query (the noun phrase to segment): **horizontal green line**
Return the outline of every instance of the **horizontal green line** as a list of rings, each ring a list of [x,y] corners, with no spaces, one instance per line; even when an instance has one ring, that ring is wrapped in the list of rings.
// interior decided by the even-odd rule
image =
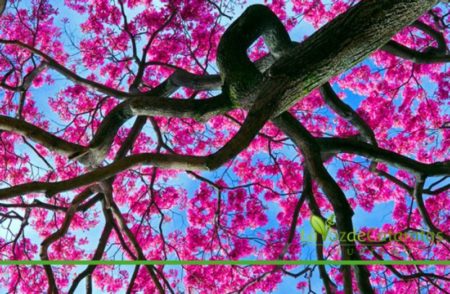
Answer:
[[[385,260],[381,261],[377,260],[302,260],[124,260],[120,261],[116,260],[0,260],[0,266],[3,265],[450,265],[450,260],[415,260],[411,261],[397,260]]]

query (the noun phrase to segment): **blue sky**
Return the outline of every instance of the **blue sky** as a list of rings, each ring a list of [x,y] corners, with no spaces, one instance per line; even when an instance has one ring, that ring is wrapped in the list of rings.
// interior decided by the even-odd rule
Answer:
[[[387,203],[376,204],[374,210],[370,213],[358,208],[353,218],[355,230],[359,230],[362,226],[369,227],[378,227],[382,223],[392,222],[391,216],[393,208],[393,202]],[[38,107],[45,115],[50,120],[57,124],[59,120],[57,115],[54,114],[46,102],[46,97],[55,97],[59,90],[70,84],[65,79],[54,73],[55,84],[51,86],[45,86],[38,89],[34,89],[34,97],[37,97]],[[69,31],[74,33],[75,37],[79,26],[83,21],[83,17],[81,17],[65,7],[60,0],[56,6],[59,11],[58,19],[65,17],[69,18],[71,22],[68,26]],[[303,22],[290,33],[293,40],[300,40],[306,35],[310,35],[314,30],[308,23]],[[184,186],[188,191],[190,198],[198,186],[199,182],[182,175],[172,184]],[[289,293],[296,290],[296,285],[300,280],[288,277],[286,277],[274,293]],[[347,96],[345,102],[354,108],[356,108],[363,97],[359,97],[346,90]],[[94,241],[88,247],[94,248],[96,242],[104,222],[100,222],[96,229],[89,232],[88,238]],[[314,244],[310,244],[303,249],[302,258],[307,259],[315,258]],[[322,283],[316,270],[312,278],[313,290],[317,292],[321,292]],[[277,213],[276,207],[270,207],[271,212],[268,227],[274,227],[278,225],[275,217]],[[299,226],[298,230],[303,230],[308,234],[312,232],[311,228],[306,220],[303,225]],[[38,237],[29,227],[26,231],[26,235],[34,238],[38,241]],[[84,283],[80,283],[77,293],[84,293]],[[242,10],[237,8],[234,16],[239,16]],[[328,170],[333,174],[337,171],[335,167]],[[249,1],[249,3],[262,3],[262,1]],[[174,228],[166,227],[166,233]],[[38,162],[41,160],[36,157],[32,159]],[[133,269],[130,265],[129,270],[131,275]],[[180,215],[185,215],[185,212],[179,211]],[[79,272],[85,267],[78,267]],[[351,193],[347,193],[347,196],[352,197]],[[286,152],[295,152],[292,150],[286,150]],[[171,226],[174,224],[170,223],[166,226]],[[215,173],[221,173],[220,169]],[[94,292],[100,293],[98,289]],[[72,49],[68,47],[66,48],[71,51]],[[23,152],[28,151],[24,148]]]

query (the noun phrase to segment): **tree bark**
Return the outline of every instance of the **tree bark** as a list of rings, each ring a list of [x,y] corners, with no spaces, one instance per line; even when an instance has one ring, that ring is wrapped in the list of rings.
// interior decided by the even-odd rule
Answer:
[[[335,76],[351,68],[366,58],[370,54],[384,45],[397,33],[404,27],[412,23],[439,1],[436,0],[366,0],[359,3],[334,19],[303,42],[291,49],[272,65],[266,73],[263,85],[255,88],[261,88],[260,95],[264,97],[257,107],[264,108],[273,108],[275,116],[287,110],[306,95]],[[279,83],[286,84],[274,97],[264,94]]]
[[[2,15],[6,7],[6,5],[7,1],[5,0],[0,0],[0,16]]]

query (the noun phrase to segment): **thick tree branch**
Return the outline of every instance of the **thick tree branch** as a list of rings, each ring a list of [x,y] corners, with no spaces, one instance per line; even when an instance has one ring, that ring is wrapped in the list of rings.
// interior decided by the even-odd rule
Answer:
[[[284,89],[279,93],[278,97],[266,98],[266,107],[275,107],[274,116],[287,110],[311,91],[329,80],[333,77],[352,67],[361,61],[374,51],[386,44],[393,36],[405,26],[410,24],[437,3],[437,0],[368,0],[360,2],[324,26],[303,42],[291,49],[272,65],[266,75],[267,80],[261,88],[261,94],[280,83],[286,83]],[[274,98],[278,101],[269,101]]]
[[[102,167],[96,169],[83,175],[63,181],[50,183],[46,182],[34,182],[18,185],[8,188],[0,189],[0,199],[4,200],[16,196],[34,192],[41,193],[46,193],[49,197],[57,193],[74,189],[78,187],[89,185],[104,180],[130,168],[139,165],[144,165],[148,164],[157,167],[187,170],[208,170],[208,163],[205,158],[192,156],[169,155],[142,153],[137,155],[132,155],[116,161],[109,165]]]
[[[76,152],[84,150],[86,148],[77,144],[68,142],[53,135],[48,132],[25,121],[5,116],[0,115],[0,129],[18,134],[30,139],[37,143],[42,145],[51,150],[64,155],[68,156]]]
[[[220,95],[215,97],[202,100],[192,100],[174,99],[155,97],[148,99],[135,98],[127,100],[117,106],[105,117],[90,143],[88,149],[73,153],[68,157],[72,159],[78,159],[91,165],[97,165],[103,160],[110,148],[116,134],[120,127],[128,120],[134,116],[152,116],[183,117],[194,118],[204,120],[211,116],[229,111],[233,108],[227,97]]]
[[[217,90],[222,86],[222,82],[220,76],[221,75],[204,75],[204,76],[193,74],[189,72],[182,69],[177,69],[170,77],[170,83],[174,85],[177,89],[180,87],[184,87],[195,90],[200,91]]]
[[[6,7],[7,1],[5,0],[0,0],[0,16],[2,15]]]

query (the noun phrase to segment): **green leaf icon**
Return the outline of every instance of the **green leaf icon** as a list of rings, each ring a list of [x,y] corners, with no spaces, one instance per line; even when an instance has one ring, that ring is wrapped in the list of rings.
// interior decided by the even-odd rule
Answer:
[[[319,216],[313,215],[312,215],[310,219],[310,221],[311,225],[316,232],[318,234],[322,235],[323,240],[325,240],[327,236],[328,232],[328,228],[325,223]]]

